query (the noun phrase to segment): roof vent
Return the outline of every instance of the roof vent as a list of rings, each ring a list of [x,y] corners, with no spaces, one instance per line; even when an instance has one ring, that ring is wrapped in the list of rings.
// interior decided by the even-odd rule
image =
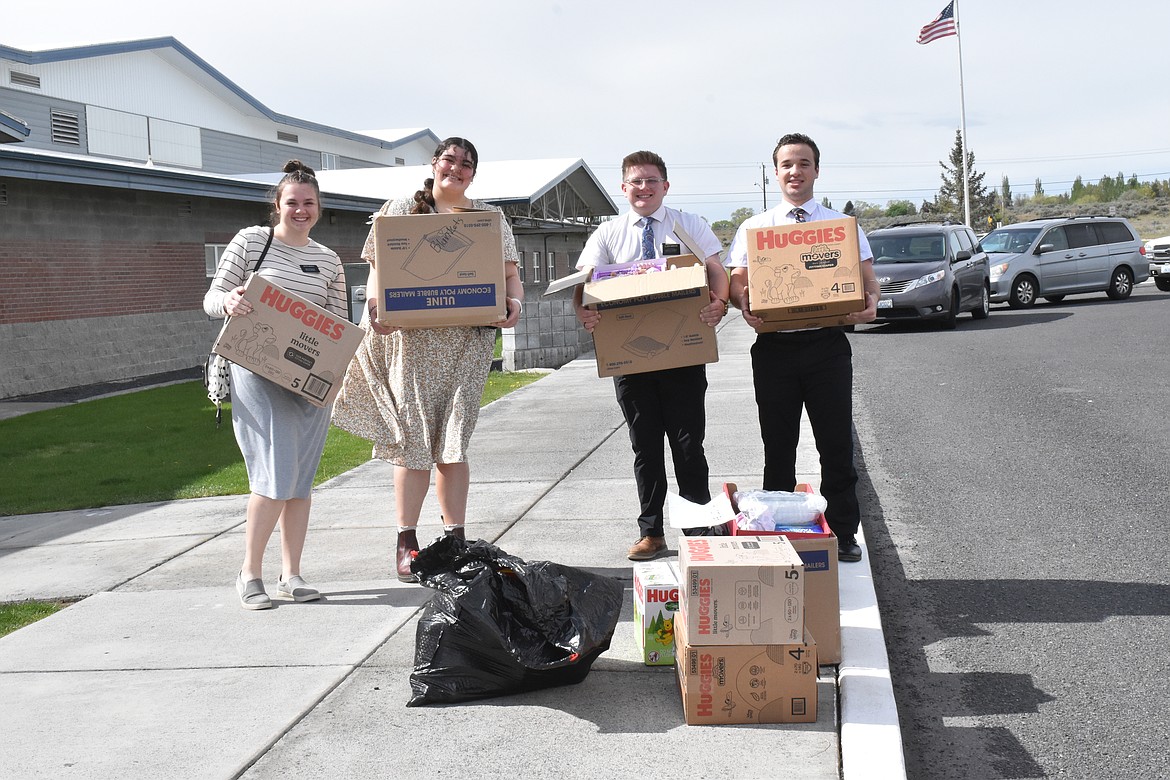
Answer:
[[[277,140],[292,143],[299,143],[299,137],[295,134],[283,131],[277,131]]]

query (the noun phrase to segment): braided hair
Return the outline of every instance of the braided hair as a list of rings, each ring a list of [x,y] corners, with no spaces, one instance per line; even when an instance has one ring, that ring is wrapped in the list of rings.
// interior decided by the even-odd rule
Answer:
[[[436,206],[433,194],[434,178],[429,177],[424,180],[423,188],[414,193],[415,204],[409,213],[420,214],[432,213],[436,211]],[[433,155],[434,160],[438,158],[451,147],[457,147],[465,150],[472,163],[473,172],[478,168],[478,153],[474,145],[469,141],[460,137],[449,137],[440,142]]]

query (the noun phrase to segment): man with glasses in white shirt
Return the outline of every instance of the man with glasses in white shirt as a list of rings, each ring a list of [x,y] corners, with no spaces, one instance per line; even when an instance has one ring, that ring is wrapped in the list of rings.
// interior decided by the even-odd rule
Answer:
[[[670,445],[680,496],[701,505],[710,501],[709,472],[704,450],[706,373],[704,365],[691,366],[614,377],[616,396],[626,420],[635,458],[634,469],[640,503],[639,540],[628,551],[629,560],[650,560],[665,552],[663,508],[668,488],[663,442],[664,436]],[[670,186],[664,161],[654,152],[638,151],[623,158],[621,190],[630,204],[630,212],[601,225],[589,238],[576,265],[578,270],[691,252],[674,232],[677,226],[696,243],[706,266],[711,301],[699,312],[702,323],[715,328],[728,309],[728,276],[720,261],[721,243],[703,218],[662,205]],[[591,332],[605,314],[583,307],[580,284],[573,294],[579,321]]]
[[[764,449],[763,490],[792,492],[796,485],[796,457],[802,410],[807,410],[820,459],[821,471],[820,491],[827,501],[826,521],[838,539],[839,561],[860,562],[863,553],[855,538],[860,522],[852,432],[852,354],[849,340],[841,327],[759,333],[751,351],[755,392]],[[730,299],[754,329],[764,322],[752,314],[748,297],[747,230],[755,228],[846,217],[816,202],[812,191],[819,172],[820,151],[811,138],[802,134],[787,134],[780,139],[773,153],[776,177],[784,199],[776,207],[742,222],[728,251],[725,263],[731,270]],[[865,310],[848,315],[850,325],[874,321],[880,290],[872,265],[872,252],[863,231],[858,227],[862,279],[865,290]]]

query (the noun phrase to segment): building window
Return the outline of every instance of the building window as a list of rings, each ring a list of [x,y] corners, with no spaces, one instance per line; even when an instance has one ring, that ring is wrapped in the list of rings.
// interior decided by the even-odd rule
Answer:
[[[541,252],[537,251],[533,251],[532,274],[532,282],[537,283],[541,281]]]
[[[321,155],[321,170],[336,170],[340,168],[339,157],[336,153],[322,152]]]
[[[547,281],[551,282],[557,278],[556,274],[555,257],[555,252],[551,251],[547,253],[547,260],[546,264],[547,272]]]
[[[227,244],[205,244],[205,274],[208,278],[213,277],[216,271],[219,261],[227,247]]]
[[[54,143],[66,144],[80,147],[80,123],[78,114],[74,113],[56,110],[51,110],[51,138]]]
[[[518,258],[517,270],[518,276],[521,282],[525,282],[525,252],[522,250],[518,250],[517,254]]]

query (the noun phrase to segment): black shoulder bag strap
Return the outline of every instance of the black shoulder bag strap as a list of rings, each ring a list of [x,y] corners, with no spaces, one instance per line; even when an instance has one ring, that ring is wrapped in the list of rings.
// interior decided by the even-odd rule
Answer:
[[[274,228],[270,227],[269,230],[269,234],[264,247],[256,264],[252,271],[253,275],[258,272],[268,252],[272,242],[274,234]]]

